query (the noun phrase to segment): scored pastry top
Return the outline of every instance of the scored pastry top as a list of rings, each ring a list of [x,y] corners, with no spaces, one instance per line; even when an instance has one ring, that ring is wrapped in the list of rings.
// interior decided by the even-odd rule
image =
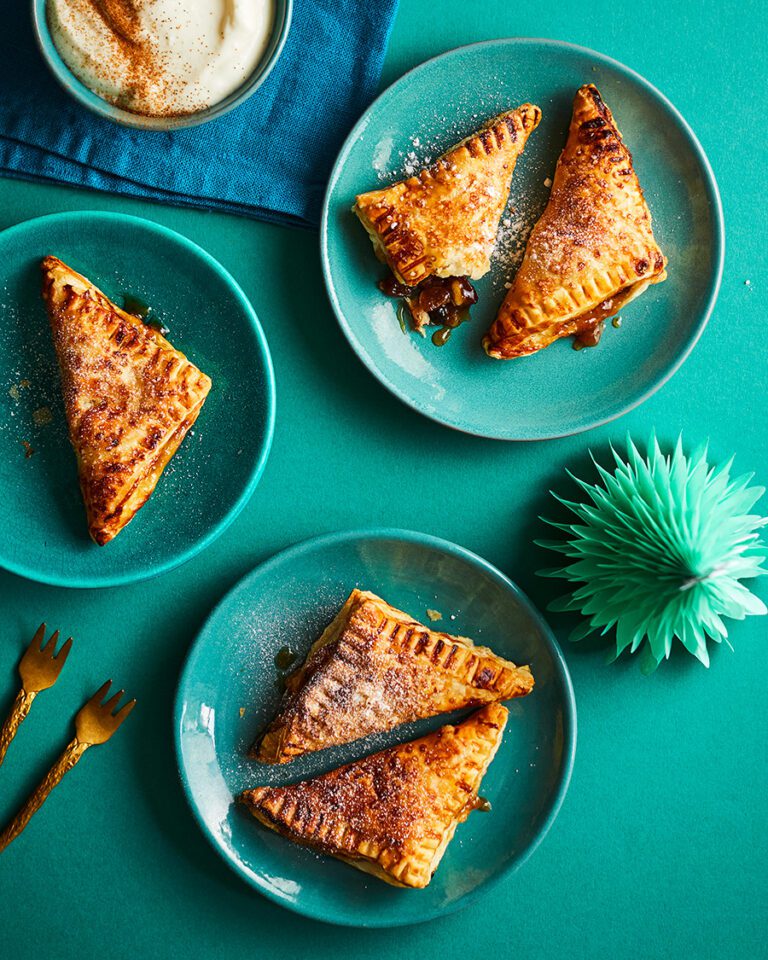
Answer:
[[[423,738],[389,748],[310,780],[282,787],[264,787],[246,791],[238,798],[263,824],[295,841],[337,857],[398,886],[426,887],[457,827],[478,806],[477,794],[483,777],[501,741],[508,711],[500,704],[489,704],[456,726],[447,725]]]
[[[65,409],[71,441],[77,457],[79,474],[92,539],[101,546],[113,538],[126,525],[151,494],[163,470],[197,416],[211,386],[211,380],[155,330],[116,305],[93,284],[52,255],[42,260],[43,281],[42,294],[46,305],[61,375]]]
[[[614,313],[652,284],[665,279],[666,260],[654,238],[650,215],[631,157],[609,109],[594,86],[588,83],[577,91],[567,142],[558,161],[548,204],[530,234],[521,266],[483,343],[491,357],[504,359],[536,352],[560,337],[576,333]]]
[[[262,762],[281,763],[307,752],[353,741],[373,733],[388,731],[403,723],[466,707],[529,694],[535,683],[529,668],[503,659],[485,647],[476,646],[471,640],[431,630],[375,595],[358,589],[352,591],[343,608],[311,649],[303,666],[288,678],[283,702],[253,754]]]
[[[525,104],[490,120],[484,127],[452,148],[432,164],[405,180],[388,187],[359,195],[353,208],[371,237],[378,256],[388,264],[397,279],[406,285],[415,286],[429,276],[480,278],[488,271],[500,220],[507,203],[514,168],[529,136],[539,123],[541,112],[537,106]]]

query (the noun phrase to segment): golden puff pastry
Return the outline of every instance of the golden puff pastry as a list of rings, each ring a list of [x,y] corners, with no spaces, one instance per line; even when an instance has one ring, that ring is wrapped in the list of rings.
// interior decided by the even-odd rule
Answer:
[[[70,439],[75,452],[90,535],[97,544],[105,545],[123,529],[153,492],[156,483],[198,415],[211,386],[211,380],[171,346],[162,335],[111,302],[100,290],[57,258],[49,255],[42,261],[43,281],[42,294],[47,308],[61,375]]]
[[[398,281],[412,288],[430,276],[480,278],[488,271],[500,220],[506,205],[515,164],[529,136],[539,123],[541,112],[537,106],[525,104],[489,121],[487,125],[455,146],[431,165],[414,176],[386,188],[358,195],[353,209],[370,235],[378,256],[387,263]]]
[[[334,620],[312,647],[303,666],[288,678],[284,698],[277,715],[250,754],[264,763],[283,763],[303,754],[354,741],[371,734],[390,730],[401,724],[462,708],[527,695],[535,684],[528,666],[520,667],[495,655],[489,648],[475,646],[471,640],[432,631],[370,592],[354,590]]]
[[[650,215],[629,153],[610,111],[594,85],[588,84],[577,90],[567,142],[558,162],[548,205],[530,235],[522,263],[483,345],[490,357],[506,359],[533,353],[570,334],[587,334],[650,286],[665,279],[666,260],[654,239]]]
[[[457,726],[448,725],[427,736],[379,752],[310,780],[283,787],[264,787],[246,791],[238,798],[260,822],[289,839],[338,858],[397,887],[426,888],[459,824],[484,802],[478,800],[478,791],[483,777],[500,744],[509,711],[499,704],[488,704]]]

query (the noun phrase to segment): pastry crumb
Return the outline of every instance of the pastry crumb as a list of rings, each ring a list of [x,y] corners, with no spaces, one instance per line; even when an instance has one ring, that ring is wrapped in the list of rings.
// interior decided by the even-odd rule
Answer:
[[[434,622],[437,621],[442,620],[443,616],[441,612],[434,609],[428,608],[426,612],[430,620]]]
[[[32,457],[35,451],[31,444],[27,440],[23,440],[19,442],[24,447],[25,453],[25,458],[28,459]]]
[[[240,707],[239,710],[239,714],[240,718],[243,718],[245,714],[245,707]]]
[[[36,426],[45,426],[52,422],[53,417],[50,408],[43,406],[33,411],[32,417]]]
[[[12,384],[7,393],[16,401],[20,400],[21,390],[27,389],[32,385],[28,379],[21,379],[18,384]]]
[[[544,181],[544,186],[548,188],[552,186],[552,182],[551,178],[547,177]]]

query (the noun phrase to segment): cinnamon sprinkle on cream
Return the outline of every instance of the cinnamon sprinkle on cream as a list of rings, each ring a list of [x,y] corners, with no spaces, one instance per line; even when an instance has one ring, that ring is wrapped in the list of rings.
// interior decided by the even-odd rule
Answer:
[[[172,116],[194,113],[220,101],[239,88],[251,76],[264,55],[274,25],[274,0],[80,0],[47,0],[48,25],[56,47],[72,72],[87,86],[105,100],[131,112],[151,116]]]

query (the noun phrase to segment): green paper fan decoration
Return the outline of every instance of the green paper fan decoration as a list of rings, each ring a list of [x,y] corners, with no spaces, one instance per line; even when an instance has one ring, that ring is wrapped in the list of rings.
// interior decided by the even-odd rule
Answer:
[[[739,619],[768,612],[767,606],[739,581],[768,573],[762,565],[767,552],[757,532],[768,520],[749,512],[765,490],[750,484],[753,474],[731,479],[732,459],[719,468],[708,465],[706,444],[686,458],[679,437],[672,456],[664,456],[653,433],[649,441],[647,458],[643,458],[629,436],[626,462],[611,448],[617,466],[612,474],[594,461],[602,482],[591,485],[570,474],[592,502],[576,503],[551,494],[578,517],[576,522],[560,523],[540,518],[566,535],[565,541],[536,541],[539,545],[563,554],[570,562],[562,568],[539,571],[542,576],[562,578],[575,584],[570,593],[549,605],[553,611],[578,611],[587,619],[569,637],[577,641],[599,631],[604,636],[615,627],[616,658],[627,648],[633,653],[642,647],[643,672],[651,672],[670,654],[675,638],[705,666],[710,666],[706,640],[727,641],[725,618]]]

